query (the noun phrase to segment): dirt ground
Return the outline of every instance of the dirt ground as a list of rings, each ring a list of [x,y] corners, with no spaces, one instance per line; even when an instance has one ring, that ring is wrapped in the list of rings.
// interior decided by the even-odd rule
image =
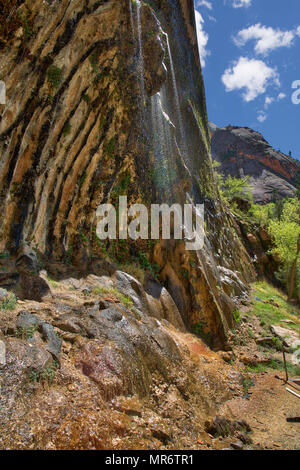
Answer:
[[[283,381],[275,378],[275,375],[284,378],[284,374],[276,372],[270,373],[255,374],[256,382],[254,386],[249,389],[250,396],[249,399],[241,398],[235,398],[227,402],[222,409],[222,413],[232,419],[243,419],[247,421],[253,430],[252,437],[254,445],[259,446],[264,449],[277,449],[300,450],[300,423],[291,423],[286,421],[286,418],[300,416],[300,399],[286,391],[286,386]],[[215,446],[221,448],[220,443]]]

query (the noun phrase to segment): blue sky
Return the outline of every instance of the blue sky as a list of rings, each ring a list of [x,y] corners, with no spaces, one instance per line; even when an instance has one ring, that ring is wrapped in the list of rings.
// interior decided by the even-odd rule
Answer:
[[[300,81],[300,0],[195,0],[198,39],[206,90],[208,114],[209,120],[221,127],[228,125],[247,126],[261,132],[274,148],[286,153],[291,151],[294,158],[300,159],[300,105],[292,103],[292,95],[298,89],[292,89],[293,82]]]

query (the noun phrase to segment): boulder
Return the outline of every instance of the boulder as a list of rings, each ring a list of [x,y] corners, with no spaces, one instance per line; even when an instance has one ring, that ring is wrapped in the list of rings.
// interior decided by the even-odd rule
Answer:
[[[0,302],[5,300],[8,296],[9,295],[7,290],[5,289],[0,288]]]
[[[21,300],[33,300],[38,302],[42,302],[44,298],[51,296],[51,290],[46,280],[39,276],[25,272],[21,272],[18,284],[16,285],[15,289],[18,296]]]
[[[48,353],[50,353],[53,358],[59,362],[60,358],[60,353],[62,341],[55,333],[54,329],[52,325],[43,321],[43,320],[36,316],[25,310],[20,312],[17,318],[16,323],[16,328],[22,331],[30,331],[33,336],[34,331],[36,331],[40,334],[43,346]]]
[[[17,252],[16,265],[18,272],[23,272],[37,274],[38,270],[38,260],[36,254],[31,248],[31,247],[26,244],[22,244],[24,245],[21,245]]]
[[[281,339],[284,345],[290,348],[294,348],[300,344],[300,339],[298,334],[296,331],[281,327],[282,326],[276,325],[271,325],[270,328],[271,332],[280,339]]]

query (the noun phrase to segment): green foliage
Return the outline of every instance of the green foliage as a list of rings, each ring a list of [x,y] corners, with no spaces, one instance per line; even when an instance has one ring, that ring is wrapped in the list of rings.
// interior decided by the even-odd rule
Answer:
[[[99,127],[99,131],[101,132],[105,124],[106,120],[104,116],[102,116],[101,118],[100,116]]]
[[[119,196],[122,195],[126,195],[128,190],[129,184],[130,186],[131,177],[130,173],[126,170],[120,177],[119,181],[114,187],[111,193],[111,198],[113,202],[117,205]]]
[[[101,52],[97,47],[92,53],[89,58],[90,63],[92,67],[94,73],[97,74],[99,73],[99,69],[98,67],[100,52]]]
[[[253,382],[251,378],[249,377],[244,377],[243,380],[243,385],[244,393],[247,395],[251,386],[253,386]]]
[[[230,202],[236,199],[245,199],[252,203],[253,197],[251,191],[251,186],[249,183],[249,175],[243,178],[239,178],[233,177],[230,175],[225,178],[221,178],[221,188],[220,192],[225,201]]]
[[[237,309],[235,309],[232,313],[234,321],[236,322],[234,323],[240,323],[241,319],[241,314],[239,310]]]
[[[255,224],[260,227],[266,227],[267,224],[269,220],[274,218],[275,216],[275,203],[270,203],[265,205],[253,204],[250,209],[248,215],[250,218],[253,224]]]
[[[104,150],[111,159],[114,155],[115,156],[116,141],[115,137],[114,137],[110,139],[106,145],[105,144]]]
[[[95,287],[92,292],[94,295],[98,295],[102,297],[106,295],[110,295],[114,297],[120,302],[127,308],[128,308],[130,311],[133,306],[133,302],[130,297],[129,297],[118,291],[118,289],[111,287],[105,288],[107,287]]]
[[[79,235],[81,239],[82,240],[84,245],[87,246],[88,246],[89,242],[89,240],[87,236],[81,232],[80,233]]]
[[[63,131],[63,135],[66,136],[70,134],[71,133],[71,129],[72,127],[69,121],[67,121],[64,126]]]
[[[88,94],[84,94],[83,96],[83,100],[88,104],[90,103],[91,99],[89,95]]]
[[[87,177],[87,173],[88,172],[84,171],[81,177],[79,184],[79,188],[81,188],[83,185]]]
[[[300,236],[300,202],[295,198],[293,199],[289,199],[285,201],[280,219],[271,219],[268,224],[268,228],[269,232],[273,238],[276,247],[271,252],[278,255],[279,259],[284,263],[290,264],[294,261],[297,251],[297,242]]]
[[[275,370],[284,371],[284,364],[283,360],[277,359],[276,359],[271,360],[266,363],[262,363],[255,365],[247,365],[245,369],[249,372],[258,373],[265,372],[269,370]],[[295,365],[288,361],[286,361],[287,367],[288,372],[290,376],[300,376],[300,365]]]
[[[74,245],[70,244],[66,253],[66,262],[67,264],[72,265],[72,260],[73,246]]]
[[[293,294],[300,299],[300,200],[294,198],[285,200],[283,204],[278,218],[269,220],[268,226],[268,230],[273,240],[275,246],[269,251],[273,254],[276,255],[281,263],[281,273],[284,274],[285,282],[289,292],[289,299]]]
[[[199,337],[203,335],[203,327],[206,325],[205,322],[199,322],[197,323],[192,325],[192,331],[195,335],[199,336]]]
[[[62,80],[62,71],[60,68],[53,65],[49,67],[46,72],[47,78],[52,88],[56,89],[59,88],[60,85]]]
[[[198,123],[199,127],[202,137],[203,142],[209,155],[210,155],[210,144],[211,146],[209,135],[206,131],[203,122],[203,118],[196,105],[189,98],[188,102],[195,116]],[[202,83],[201,86],[202,88]]]
[[[48,386],[52,384],[56,374],[59,367],[59,363],[56,361],[52,361],[54,362],[50,365],[44,368],[40,371],[34,370],[31,371],[30,376],[30,380],[33,382],[38,383],[36,382],[44,383],[48,383]]]
[[[145,272],[137,263],[131,262],[129,263],[127,263],[119,264],[119,269],[122,271],[127,273],[135,278],[142,284],[144,283],[145,273]]]
[[[253,284],[254,289],[253,292],[253,310],[248,314],[255,315],[259,318],[261,325],[269,332],[270,325],[279,325],[286,328],[286,323],[282,320],[292,320],[294,323],[289,324],[289,328],[296,330],[300,333],[300,309],[295,306],[290,305],[286,300],[284,293],[266,282],[257,282]]]
[[[210,332],[205,332],[204,330],[207,325],[206,324],[204,321],[200,321],[199,323],[193,324],[191,329],[193,333],[201,339],[207,344],[210,345],[212,344],[212,336]]]
[[[9,293],[7,297],[2,301],[0,301],[0,310],[11,311],[15,310],[15,309],[17,305],[17,299],[14,293]]]
[[[26,340],[31,339],[34,335],[35,331],[37,331],[38,327],[39,326],[35,324],[28,327],[21,327],[17,328],[16,332],[16,336],[19,338]]]
[[[247,224],[250,232],[255,231],[259,228],[264,228],[269,234],[273,244],[270,254],[273,254],[280,263],[280,265],[277,277],[288,290],[290,300],[292,296],[300,298],[300,201],[297,197],[284,199],[279,199],[274,202],[264,205],[254,204],[248,177],[242,178],[237,178],[229,176],[226,178],[222,174],[215,172],[215,176],[219,191],[224,202],[229,205],[233,213],[245,223]],[[239,209],[236,202],[239,199],[246,199],[251,206],[247,211]],[[216,168],[220,165],[214,162],[213,166]]]
[[[151,264],[147,256],[144,252],[140,251],[138,253],[138,259],[140,264],[143,269],[147,270],[151,273],[154,278],[158,280],[159,276],[160,267],[156,264]]]

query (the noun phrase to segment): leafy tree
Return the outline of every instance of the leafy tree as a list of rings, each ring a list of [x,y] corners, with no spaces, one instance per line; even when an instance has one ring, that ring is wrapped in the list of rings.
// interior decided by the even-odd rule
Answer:
[[[249,176],[241,178],[233,177],[230,175],[226,177],[224,174],[214,171],[216,182],[219,188],[220,194],[225,202],[230,203],[236,199],[245,199],[249,201],[249,202],[253,202],[253,197],[251,191],[251,186],[249,183]],[[216,169],[221,165],[215,161],[213,163],[213,168]]]
[[[277,255],[283,266],[286,274],[286,282],[288,290],[288,300],[292,299],[295,288],[295,283],[297,266],[300,260],[300,201],[294,197],[293,199],[289,199],[284,202],[281,215],[279,218],[269,220],[268,226],[268,230],[272,237],[273,238],[275,247],[270,251]]]

